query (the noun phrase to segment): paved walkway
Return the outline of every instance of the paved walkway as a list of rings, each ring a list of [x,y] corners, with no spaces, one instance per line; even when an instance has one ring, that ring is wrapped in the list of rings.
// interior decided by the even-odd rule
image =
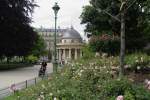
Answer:
[[[32,67],[22,68],[13,70],[5,71],[0,71],[0,89],[3,88],[10,86],[12,84],[22,82],[26,80],[28,80],[34,78],[38,76],[38,72],[40,68],[40,65],[35,65]],[[47,67],[47,71],[48,73],[52,73],[52,64],[50,63],[48,63]]]

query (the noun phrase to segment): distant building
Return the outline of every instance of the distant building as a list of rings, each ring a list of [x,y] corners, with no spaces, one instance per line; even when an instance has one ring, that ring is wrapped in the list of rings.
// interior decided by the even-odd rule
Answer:
[[[58,54],[57,56],[59,61],[65,60],[63,61],[67,62],[68,60],[72,60],[76,59],[75,60],[81,57],[82,57],[82,52],[81,48],[83,47],[83,41],[79,33],[72,27],[68,29],[66,29],[66,30],[63,35],[62,34],[61,40],[57,45],[57,53],[58,51],[57,55]]]
[[[79,33],[72,27],[71,28],[63,29],[57,29],[57,33],[56,37],[57,41],[57,59],[60,61],[65,60],[65,61],[73,59],[76,59],[82,56],[82,52],[81,49],[83,45],[83,41]],[[54,35],[55,31],[54,29],[38,28],[40,29],[36,29],[39,35],[41,35],[45,41],[46,45],[47,43],[47,48],[46,48],[49,52],[50,56],[51,60],[53,60],[54,50]]]

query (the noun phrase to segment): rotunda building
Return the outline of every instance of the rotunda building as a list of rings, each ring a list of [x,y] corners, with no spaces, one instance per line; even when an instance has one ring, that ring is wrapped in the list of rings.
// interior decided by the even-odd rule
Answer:
[[[81,57],[82,57],[82,52],[81,47],[82,49],[83,45],[82,39],[79,33],[72,27],[65,30],[67,31],[63,33],[60,41],[57,45],[57,57],[59,61],[65,60],[64,61],[66,62],[70,60],[75,60]]]

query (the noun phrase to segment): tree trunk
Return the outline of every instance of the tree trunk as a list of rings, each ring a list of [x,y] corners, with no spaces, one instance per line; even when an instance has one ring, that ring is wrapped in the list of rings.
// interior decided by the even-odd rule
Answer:
[[[124,65],[125,51],[125,15],[124,8],[121,12],[121,43],[120,56],[120,68],[119,75],[121,78],[124,74]]]

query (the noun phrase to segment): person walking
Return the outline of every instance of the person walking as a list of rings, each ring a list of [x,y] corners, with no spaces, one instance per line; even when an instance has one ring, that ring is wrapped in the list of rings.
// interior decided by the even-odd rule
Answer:
[[[47,68],[47,64],[44,60],[41,65],[41,67],[39,71],[39,76],[44,76]]]
[[[43,65],[44,76],[47,68],[47,63],[45,62],[44,61],[42,67]]]

